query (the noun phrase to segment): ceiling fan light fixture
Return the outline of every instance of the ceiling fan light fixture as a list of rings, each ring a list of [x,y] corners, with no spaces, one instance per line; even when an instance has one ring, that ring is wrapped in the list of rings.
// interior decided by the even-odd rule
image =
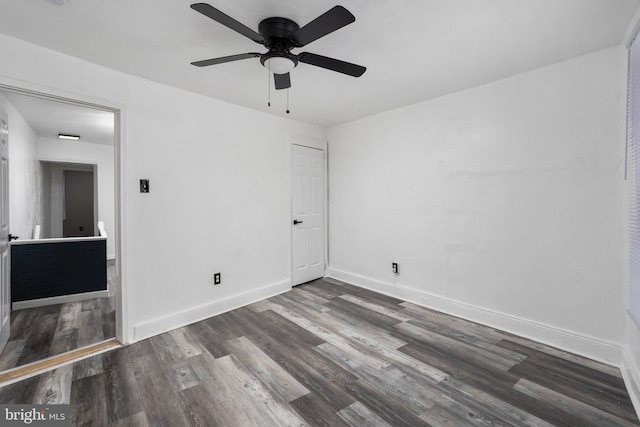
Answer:
[[[284,56],[271,56],[273,57],[266,58],[263,63],[264,67],[274,74],[284,74],[288,73],[296,67],[297,63],[292,58]]]

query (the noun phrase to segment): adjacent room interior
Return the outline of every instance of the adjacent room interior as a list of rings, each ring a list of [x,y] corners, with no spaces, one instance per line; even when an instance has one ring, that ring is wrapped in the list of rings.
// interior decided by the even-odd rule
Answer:
[[[8,231],[0,227],[0,244],[13,236],[11,256],[37,234],[44,240],[100,238],[103,222],[107,291],[84,290],[90,298],[6,309],[8,295],[1,294],[0,331],[9,359],[0,358],[0,404],[70,404],[73,424],[185,425],[212,422],[228,425],[472,425],[484,422],[502,425],[639,425],[640,402],[640,286],[634,285],[637,194],[633,111],[640,111],[640,84],[627,86],[634,69],[634,42],[640,26],[640,0],[469,1],[342,2],[217,1],[207,5],[161,0],[99,4],[74,0],[7,1],[0,16],[0,106],[8,149]],[[67,207],[60,183],[82,177],[82,217],[63,224]],[[89,117],[109,131],[104,142],[88,130],[60,129],[61,122],[79,126]],[[36,362],[95,347],[72,363],[44,367]],[[60,109],[75,115],[56,124],[55,139],[38,120],[55,118]],[[90,273],[96,271],[81,249],[70,258]],[[47,344],[30,345],[27,329],[54,339]],[[12,375],[20,364],[35,369],[28,376]],[[57,139],[58,132],[82,136],[79,141]],[[317,33],[325,25],[337,27],[329,34]],[[38,307],[46,320],[33,323]]]
[[[0,355],[0,371],[11,369],[115,338],[115,276],[114,129],[114,114],[68,102],[61,102],[11,91],[0,92],[0,106],[7,116],[12,138],[10,151],[9,192],[10,217],[15,218],[10,227],[16,239],[12,242],[11,275],[11,333]],[[93,254],[99,250],[98,260]]]

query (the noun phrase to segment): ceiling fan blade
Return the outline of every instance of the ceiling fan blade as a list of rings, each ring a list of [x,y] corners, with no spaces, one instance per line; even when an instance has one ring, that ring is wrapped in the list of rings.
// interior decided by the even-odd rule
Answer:
[[[355,77],[359,77],[366,71],[366,67],[327,57],[311,53],[303,52],[298,55],[298,60],[301,62],[320,67],[345,74]]]
[[[345,8],[341,6],[335,6],[295,32],[292,36],[292,40],[296,43],[297,47],[302,47],[322,37],[347,25],[355,21],[355,17]]]
[[[260,44],[264,44],[265,40],[263,36],[251,29],[208,4],[204,3],[197,3],[190,6],[190,7],[200,13],[229,28]]]
[[[275,88],[277,90],[286,89],[291,87],[290,75],[291,74],[288,73],[284,74],[274,74],[274,78]]]
[[[244,54],[240,54],[222,57],[204,60],[194,62],[190,63],[195,66],[202,67],[224,63],[229,62],[246,59],[258,57],[261,55],[258,53],[246,53]]]

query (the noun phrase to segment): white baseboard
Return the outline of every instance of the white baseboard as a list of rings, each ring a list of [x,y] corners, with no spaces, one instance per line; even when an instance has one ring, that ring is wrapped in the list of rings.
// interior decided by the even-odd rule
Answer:
[[[626,387],[635,410],[640,418],[640,370],[638,366],[639,361],[634,360],[634,358],[629,348],[625,346],[622,353],[622,363],[621,370]]]
[[[449,314],[511,333],[608,364],[619,367],[622,361],[622,350],[619,344],[603,340],[534,321],[472,305],[459,301],[450,299],[402,285],[389,283],[333,268],[328,268],[327,276],[358,286]]]
[[[235,309],[282,293],[291,289],[291,283],[289,279],[246,292],[178,312],[136,325],[134,328],[133,342],[141,340],[221,314]]]
[[[24,301],[20,301],[12,303],[12,310],[16,310],[43,306],[73,302],[89,299],[108,297],[110,292],[107,289],[102,291],[96,291],[60,296],[36,299]]]

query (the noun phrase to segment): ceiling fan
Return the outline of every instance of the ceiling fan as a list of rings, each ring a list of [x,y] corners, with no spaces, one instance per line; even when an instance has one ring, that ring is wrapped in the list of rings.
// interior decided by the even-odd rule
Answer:
[[[275,89],[286,89],[292,86],[289,73],[300,62],[338,72],[355,77],[359,77],[366,71],[365,67],[336,59],[307,52],[296,54],[291,53],[292,49],[302,47],[355,21],[355,17],[346,9],[341,6],[336,6],[302,27],[290,19],[279,17],[267,18],[261,21],[256,32],[210,5],[205,3],[197,3],[190,6],[194,10],[264,46],[269,50],[265,53],[252,52],[204,60],[192,62],[194,66],[202,67],[240,60],[259,57],[262,65],[274,74]]]

